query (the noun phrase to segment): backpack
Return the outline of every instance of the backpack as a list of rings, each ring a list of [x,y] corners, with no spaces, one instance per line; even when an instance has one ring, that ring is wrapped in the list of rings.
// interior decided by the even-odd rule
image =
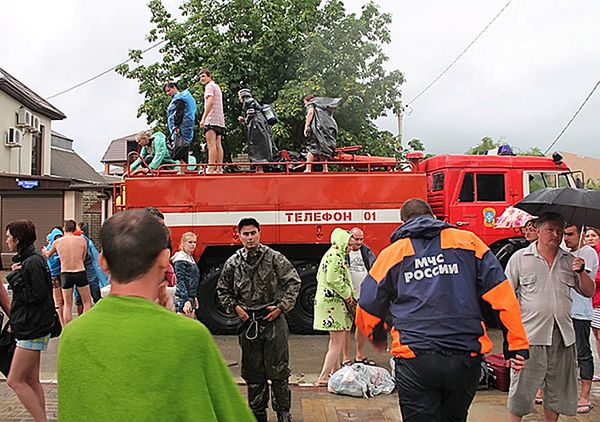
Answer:
[[[272,126],[273,125],[279,122],[279,120],[275,110],[272,105],[268,104],[265,104],[261,106],[261,111],[265,117],[267,121],[268,124]]]

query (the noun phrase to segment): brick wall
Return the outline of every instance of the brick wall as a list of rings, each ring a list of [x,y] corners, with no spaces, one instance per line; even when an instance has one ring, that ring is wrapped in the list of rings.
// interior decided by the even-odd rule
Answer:
[[[102,202],[97,197],[97,191],[84,191],[82,200],[83,214],[82,222],[86,224],[88,228],[87,231],[87,235],[92,241],[99,250],[100,248],[100,242],[99,235],[101,224],[101,206]]]

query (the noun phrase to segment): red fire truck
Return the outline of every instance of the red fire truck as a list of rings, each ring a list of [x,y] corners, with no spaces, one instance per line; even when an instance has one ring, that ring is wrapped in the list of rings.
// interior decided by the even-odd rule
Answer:
[[[354,150],[340,150],[332,163],[342,171],[303,173],[291,171],[293,163],[279,164],[282,172],[268,172],[234,171],[219,175],[205,175],[196,171],[178,175],[173,169],[161,168],[154,173],[128,176],[115,188],[116,210],[155,206],[163,212],[175,246],[183,232],[192,231],[198,235],[197,261],[202,275],[198,295],[200,306],[197,316],[215,333],[231,333],[236,329],[237,319],[223,312],[215,293],[215,287],[224,261],[240,246],[236,225],[241,218],[251,216],[261,222],[261,241],[285,254],[295,265],[302,279],[301,291],[295,308],[288,316],[290,327],[295,332],[304,333],[312,331],[313,302],[316,288],[316,272],[319,261],[329,246],[330,232],[336,227],[350,228],[357,226],[365,231],[365,241],[376,254],[388,244],[390,236],[399,223],[399,210],[405,200],[416,197],[428,200],[437,217],[478,234],[504,262],[517,249],[523,246],[524,240],[518,229],[494,229],[496,219],[506,208],[534,190],[544,187],[575,186],[574,179],[565,164],[545,157],[444,155],[422,160],[422,155],[412,154],[407,164],[376,157],[362,157],[353,155]]]

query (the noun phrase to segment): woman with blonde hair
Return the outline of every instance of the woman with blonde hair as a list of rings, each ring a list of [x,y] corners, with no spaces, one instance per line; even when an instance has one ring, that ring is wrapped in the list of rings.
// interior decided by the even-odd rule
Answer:
[[[175,161],[170,156],[165,135],[161,132],[141,131],[136,136],[136,141],[141,148],[139,155],[140,157],[133,162],[130,166],[130,171],[133,173],[139,172],[148,173],[149,171],[158,169],[162,164],[179,164]],[[143,166],[144,162],[148,167]]]
[[[349,231],[336,227],[331,234],[331,247],[322,258],[317,275],[317,291],[315,297],[314,330],[320,330],[329,331],[330,339],[322,370],[316,382],[317,387],[327,385],[329,376],[339,368],[339,360],[344,344],[345,337],[352,327],[354,318],[350,309],[356,309],[355,293],[352,286],[351,276],[347,262],[346,256],[350,251],[350,244],[352,236]]]
[[[171,259],[176,276],[175,307],[177,313],[181,313],[190,318],[194,318],[194,311],[197,307],[196,295],[199,282],[199,269],[193,257],[193,253],[196,247],[197,241],[197,236],[191,232],[187,232],[182,235],[180,246],[180,250],[174,254]]]

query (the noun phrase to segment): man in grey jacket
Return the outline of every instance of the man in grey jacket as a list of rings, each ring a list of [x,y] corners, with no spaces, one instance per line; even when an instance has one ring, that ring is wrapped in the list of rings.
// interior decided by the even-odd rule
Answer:
[[[217,285],[217,295],[227,312],[236,313],[242,321],[239,330],[239,340],[242,351],[241,375],[248,385],[248,402],[258,422],[267,421],[267,410],[269,395],[268,379],[271,381],[272,405],[277,414],[278,422],[290,422],[291,394],[288,383],[289,375],[288,328],[284,315],[293,309],[299,292],[301,281],[297,272],[287,258],[280,253],[260,243],[260,224],[253,218],[244,218],[238,224],[238,230],[243,247],[234,253],[225,263]]]

